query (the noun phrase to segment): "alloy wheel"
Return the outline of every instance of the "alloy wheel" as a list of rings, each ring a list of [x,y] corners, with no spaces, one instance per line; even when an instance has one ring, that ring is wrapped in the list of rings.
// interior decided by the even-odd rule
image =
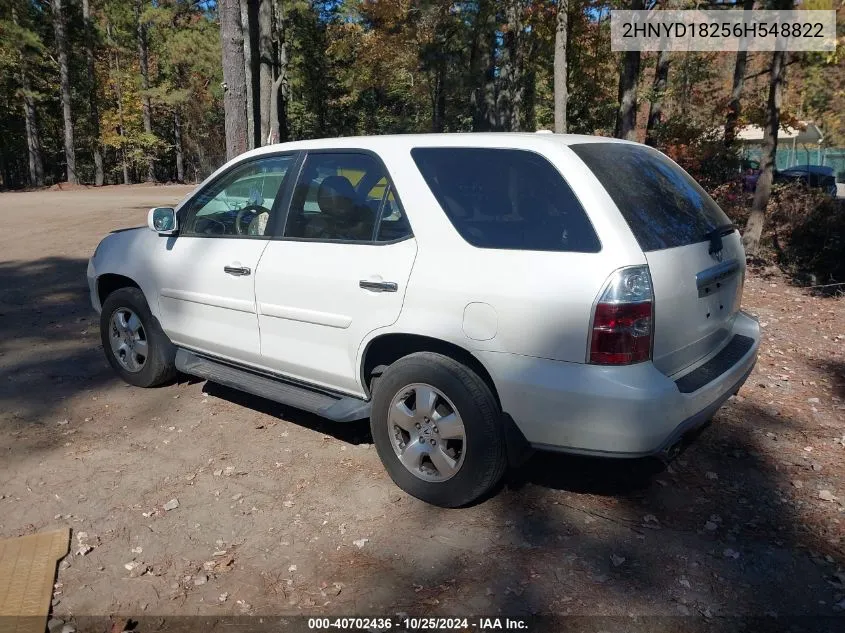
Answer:
[[[110,319],[109,340],[111,345],[112,353],[122,368],[132,373],[140,372],[145,365],[149,351],[149,346],[145,330],[139,317],[131,309],[123,307],[114,311]]]
[[[457,409],[441,391],[429,384],[417,383],[406,386],[395,395],[391,402],[388,414],[389,434],[394,451],[405,468],[417,477],[427,482],[443,482],[455,476],[463,465],[466,445],[464,424]]]

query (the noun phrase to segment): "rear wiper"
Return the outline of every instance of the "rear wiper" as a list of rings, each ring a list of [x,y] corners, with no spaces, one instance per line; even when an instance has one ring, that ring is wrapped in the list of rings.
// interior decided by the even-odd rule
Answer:
[[[723,249],[722,237],[733,233],[737,229],[736,225],[732,223],[728,223],[719,226],[704,234],[704,238],[710,240],[709,253],[711,254],[719,252]]]

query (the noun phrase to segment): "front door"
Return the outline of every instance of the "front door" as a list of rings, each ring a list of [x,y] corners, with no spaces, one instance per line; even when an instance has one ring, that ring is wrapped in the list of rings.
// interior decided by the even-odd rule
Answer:
[[[159,308],[162,327],[175,344],[232,360],[256,364],[261,360],[255,297],[255,273],[273,228],[277,204],[284,178],[296,157],[292,155],[274,155],[251,160],[236,166],[211,183],[180,210],[180,231],[177,237],[168,239],[159,262]]]
[[[320,152],[307,155],[294,190],[282,238],[271,241],[261,260],[256,279],[256,293],[263,365],[291,377],[352,394],[363,395],[355,359],[365,335],[398,319],[417,248],[411,228],[380,160],[371,154],[350,152]]]

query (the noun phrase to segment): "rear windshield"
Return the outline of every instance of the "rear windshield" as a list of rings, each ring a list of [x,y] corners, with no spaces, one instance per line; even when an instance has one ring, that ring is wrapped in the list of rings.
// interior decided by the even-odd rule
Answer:
[[[535,153],[521,150],[477,148],[414,148],[411,154],[426,182],[456,230],[470,244],[481,248],[547,251],[598,252],[602,246],[583,208],[562,176],[546,159]]]
[[[643,251],[652,251],[688,245],[708,240],[706,233],[719,226],[729,224],[730,220],[706,192],[682,169],[658,151],[641,146],[618,143],[586,143],[569,146],[598,178],[621,212]]]

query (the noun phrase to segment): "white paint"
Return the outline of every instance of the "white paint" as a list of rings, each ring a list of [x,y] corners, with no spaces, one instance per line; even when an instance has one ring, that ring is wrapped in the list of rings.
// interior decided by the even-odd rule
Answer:
[[[464,315],[462,328],[466,336],[471,339],[479,341],[489,340],[495,337],[498,329],[498,318],[495,309],[487,303],[475,302],[467,305],[464,310]]]
[[[109,272],[126,276],[137,282],[166,333],[176,344],[348,394],[365,396],[361,373],[366,347],[380,335],[402,333],[426,336],[458,345],[474,355],[492,376],[504,410],[510,413],[530,441],[581,451],[609,451],[627,455],[651,450],[685,419],[720,401],[753,364],[758,344],[723,377],[692,394],[680,394],[672,381],[651,362],[623,368],[585,365],[593,303],[612,272],[620,267],[651,264],[656,287],[656,357],[689,339],[663,331],[665,318],[676,319],[681,332],[695,304],[684,286],[674,298],[661,303],[661,295],[671,290],[676,271],[694,274],[704,261],[703,255],[685,267],[673,253],[645,256],[612,200],[589,169],[567,146],[572,143],[625,142],[606,138],[550,134],[448,134],[310,140],[256,149],[228,163],[199,186],[198,192],[243,160],[277,152],[317,149],[363,149],[377,153],[385,163],[415,236],[393,244],[351,244],[296,240],[161,236],[146,228],[107,235],[89,263],[88,274],[94,307],[100,309],[96,289],[98,276]],[[540,153],[563,175],[587,213],[603,247],[599,253],[544,252],[474,248],[458,234],[438,204],[411,157],[411,149],[422,146],[509,148]],[[723,322],[727,328],[759,340],[759,326],[747,316]],[[396,282],[397,292],[374,292],[359,287],[360,280]],[[235,276],[223,272],[224,265],[250,267],[251,275]],[[736,251],[732,238],[725,241]]]

